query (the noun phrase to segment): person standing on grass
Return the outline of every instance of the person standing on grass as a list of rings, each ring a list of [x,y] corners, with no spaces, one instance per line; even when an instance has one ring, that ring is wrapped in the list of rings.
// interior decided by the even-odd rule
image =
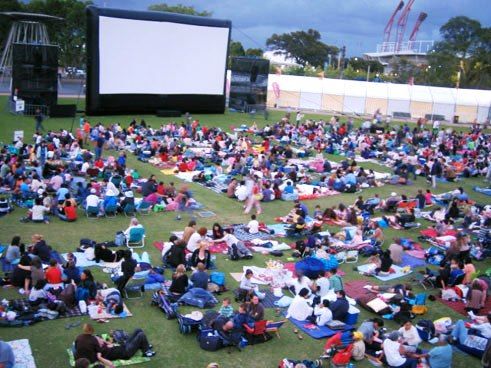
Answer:
[[[96,140],[95,153],[95,159],[98,160],[102,155],[103,148],[105,141],[104,134],[101,132],[100,132]]]
[[[45,131],[45,130],[42,124],[44,117],[40,109],[36,109],[35,113],[36,113],[34,118],[35,120],[35,125],[36,123],[35,130],[36,132]]]

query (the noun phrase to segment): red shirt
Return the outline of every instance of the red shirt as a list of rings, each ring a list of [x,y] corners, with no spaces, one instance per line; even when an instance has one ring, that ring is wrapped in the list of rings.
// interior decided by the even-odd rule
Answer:
[[[68,207],[66,207],[64,208],[65,216],[68,218],[66,219],[72,221],[77,219],[77,212],[76,207],[72,206]]]
[[[51,284],[57,284],[62,283],[62,274],[61,270],[57,267],[51,267],[51,266],[46,269],[45,276],[47,282]]]

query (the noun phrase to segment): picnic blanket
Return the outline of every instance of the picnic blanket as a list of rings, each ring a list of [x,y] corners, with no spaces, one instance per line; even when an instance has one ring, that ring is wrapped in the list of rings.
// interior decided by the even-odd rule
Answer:
[[[113,314],[107,313],[105,309],[101,309],[101,313],[98,313],[98,307],[94,308],[88,308],[89,315],[91,319],[95,320],[104,319],[113,319],[130,317],[133,315],[132,314],[127,307],[123,302],[124,313],[120,315]]]
[[[231,277],[239,283],[248,268],[253,271],[253,276],[251,282],[258,285],[270,285],[274,287],[283,287],[287,284],[291,282],[293,278],[292,272],[285,268],[280,269],[262,268],[255,266],[243,266],[243,273],[230,273]]]
[[[15,364],[13,368],[36,368],[35,360],[32,354],[32,350],[29,343],[29,339],[18,339],[20,340],[15,340],[7,342],[12,348],[14,352],[15,360]]]
[[[77,260],[76,265],[78,267],[84,268],[96,266],[104,268],[108,268],[112,269],[120,266],[121,262],[107,262],[101,261],[98,263],[93,260],[88,260],[84,252],[74,252],[73,253]],[[62,263],[66,262],[68,253],[64,253],[61,255],[63,259]]]
[[[424,236],[431,238],[435,238],[439,236],[436,230],[432,228],[428,228],[428,229],[421,230],[420,233],[423,237]],[[443,234],[441,235],[444,236],[456,236],[457,232],[456,230],[450,229]]]
[[[281,223],[280,224],[276,224],[268,225],[267,226],[268,229],[273,232],[274,237],[285,237],[286,235],[286,233],[285,224]]]
[[[410,269],[409,272],[403,272],[403,268],[399,266],[395,265],[392,265],[391,268],[394,272],[383,276],[379,274],[380,275],[373,275],[373,276],[382,281],[388,281],[402,277],[408,275],[413,272]],[[371,264],[364,264],[366,265],[361,265],[357,267],[358,271],[360,272],[367,273],[371,273],[373,270],[373,265]]]
[[[241,224],[236,224],[234,225],[233,226],[233,232],[235,236],[238,239],[242,241],[250,241],[254,239],[268,239],[272,237],[272,235],[267,233],[261,232],[260,232],[256,234],[251,234],[245,229],[245,225]]]
[[[281,243],[277,241],[273,240],[268,241],[259,239],[255,239],[250,242],[252,245],[249,247],[256,252],[261,253],[268,253],[272,251],[281,251],[292,250],[291,246],[285,243]],[[267,243],[269,243],[270,247],[266,247],[262,246],[262,245]]]
[[[425,250],[409,250],[405,253],[415,258],[421,259],[425,259]]]
[[[112,363],[115,367],[126,366],[143,363],[148,362],[152,359],[145,357],[144,357],[139,354],[137,354],[128,360],[113,360]],[[72,349],[67,349],[67,351],[69,359],[69,363],[71,367],[75,367],[75,360]],[[92,364],[91,367],[93,366]]]
[[[367,280],[353,280],[351,281],[346,281],[344,284],[344,289],[347,295],[353,298],[355,298],[361,296],[361,295],[369,293],[369,291],[368,290],[364,288],[364,286],[369,285],[373,286],[375,284],[365,281]]]
[[[411,268],[422,267],[426,266],[426,262],[422,259],[413,256],[405,252],[402,256],[402,261],[400,265],[402,267],[410,266]]]
[[[330,337],[334,335],[339,332],[346,331],[355,329],[350,325],[345,325],[343,329],[335,330],[330,329],[326,326],[319,326],[315,325],[308,321],[300,321],[293,318],[289,318],[290,322],[292,323],[306,334],[315,339],[320,339]]]
[[[265,296],[261,301],[262,305],[266,308],[278,308],[275,304],[275,302],[282,298],[280,297],[276,297],[270,289],[260,289],[260,292],[265,294]]]
[[[451,301],[445,300],[438,296],[437,300],[442,303],[446,305],[455,311],[465,316],[468,316],[468,312],[465,310],[466,304],[465,304],[461,301]],[[491,313],[491,298],[488,297],[484,306],[479,312],[478,314],[481,315],[487,315],[490,311]]]

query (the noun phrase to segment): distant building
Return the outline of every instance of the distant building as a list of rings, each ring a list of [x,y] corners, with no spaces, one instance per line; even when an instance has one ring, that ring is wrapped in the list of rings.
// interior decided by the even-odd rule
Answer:
[[[399,46],[394,42],[386,42],[377,45],[377,51],[375,52],[364,53],[364,58],[367,60],[372,60],[379,61],[384,67],[384,73],[386,74],[391,73],[391,60],[396,57],[403,57],[414,64],[419,66],[420,65],[427,64],[427,53],[433,50],[434,41],[408,41],[406,42],[402,42]]]
[[[302,66],[296,62],[294,58],[288,57],[287,55],[278,53],[274,54],[279,51],[277,50],[274,50],[270,51],[266,51],[263,53],[263,57],[269,60],[272,65],[278,66],[283,69],[283,68],[288,67],[297,67]]]

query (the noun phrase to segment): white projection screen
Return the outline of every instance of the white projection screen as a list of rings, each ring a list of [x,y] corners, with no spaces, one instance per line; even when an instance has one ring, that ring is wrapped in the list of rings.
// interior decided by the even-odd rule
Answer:
[[[142,12],[100,8],[89,6],[87,10],[87,109],[90,114],[151,113],[168,110],[183,112],[224,113],[225,95],[226,72],[231,23],[227,21],[162,12]]]

